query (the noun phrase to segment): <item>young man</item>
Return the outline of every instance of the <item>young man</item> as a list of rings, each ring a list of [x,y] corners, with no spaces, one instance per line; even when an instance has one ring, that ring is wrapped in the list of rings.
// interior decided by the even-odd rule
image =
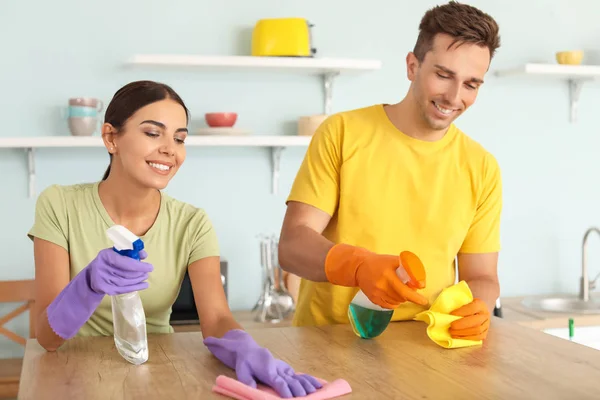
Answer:
[[[416,45],[406,58],[410,89],[403,100],[393,105],[381,104],[336,114],[323,123],[315,134],[289,194],[280,240],[279,257],[283,269],[302,277],[294,323],[298,326],[347,323],[347,308],[359,287],[374,304],[395,310],[393,320],[408,320],[434,301],[443,289],[455,283],[455,259],[458,259],[459,279],[467,282],[475,298],[473,302],[452,312],[464,317],[452,325],[450,332],[453,337],[477,340],[486,338],[494,305],[499,295],[497,264],[500,245],[499,230],[502,202],[500,170],[495,158],[479,144],[458,129],[453,122],[473,104],[493,56],[500,43],[497,24],[492,17],[471,6],[452,2],[427,11],[421,21]],[[399,254],[406,249],[414,253],[423,261],[427,274],[425,287],[417,291],[403,284],[394,272],[399,265]]]

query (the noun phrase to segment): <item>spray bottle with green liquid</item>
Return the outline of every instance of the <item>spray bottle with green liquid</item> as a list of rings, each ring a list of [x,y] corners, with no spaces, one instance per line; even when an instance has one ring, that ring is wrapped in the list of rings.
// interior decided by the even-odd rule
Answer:
[[[371,302],[361,289],[359,290],[351,302],[348,309],[348,317],[353,330],[356,335],[365,339],[371,339],[376,337],[383,333],[389,324],[393,315],[394,310],[382,307]],[[413,289],[421,288],[425,280],[425,269],[420,259],[413,252],[405,251],[399,255],[399,266],[396,271],[397,275],[404,284]]]

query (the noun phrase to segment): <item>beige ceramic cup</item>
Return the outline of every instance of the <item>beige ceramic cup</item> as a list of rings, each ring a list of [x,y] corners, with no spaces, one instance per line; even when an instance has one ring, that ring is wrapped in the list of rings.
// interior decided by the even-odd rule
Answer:
[[[324,122],[328,115],[324,114],[316,115],[304,116],[300,117],[298,121],[298,135],[303,136],[312,136],[315,132],[318,127]]]
[[[68,122],[69,130],[73,136],[89,136],[93,135],[96,130],[98,126],[98,119],[95,117],[69,117]]]

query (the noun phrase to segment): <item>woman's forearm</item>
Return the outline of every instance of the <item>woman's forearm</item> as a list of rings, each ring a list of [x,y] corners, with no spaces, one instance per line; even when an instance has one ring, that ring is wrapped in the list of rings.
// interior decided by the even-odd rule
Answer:
[[[224,334],[233,329],[243,329],[242,327],[235,319],[232,315],[228,316],[224,316],[220,318],[213,323],[206,323],[204,324],[200,321],[202,333],[204,338],[209,337],[214,337],[221,338]]]
[[[36,322],[35,333],[36,331],[36,338],[38,342],[42,347],[48,351],[56,351],[65,341],[53,331],[48,322],[47,309],[44,309],[39,315]]]

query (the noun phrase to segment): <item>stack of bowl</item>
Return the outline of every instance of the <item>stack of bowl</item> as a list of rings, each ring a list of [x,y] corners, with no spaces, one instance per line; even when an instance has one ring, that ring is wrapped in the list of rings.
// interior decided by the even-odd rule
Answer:
[[[70,131],[73,136],[91,136],[96,130],[98,126],[98,114],[103,110],[103,103],[99,99],[79,97],[69,99],[69,105],[67,109],[68,126]]]

